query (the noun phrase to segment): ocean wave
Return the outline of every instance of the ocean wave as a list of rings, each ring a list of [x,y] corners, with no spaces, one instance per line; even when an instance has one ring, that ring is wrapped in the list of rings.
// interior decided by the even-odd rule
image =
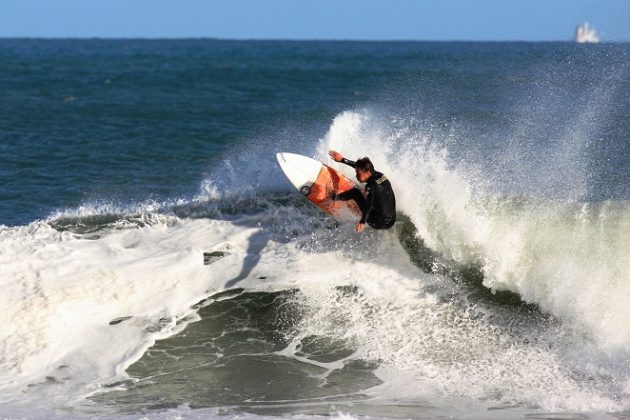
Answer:
[[[349,157],[370,154],[377,168],[387,174],[394,184],[400,211],[409,217],[426,245],[441,256],[460,263],[477,265],[483,273],[483,284],[493,290],[509,290],[561,318],[595,340],[602,347],[612,350],[630,350],[630,331],[626,328],[630,315],[626,302],[630,299],[630,276],[625,268],[629,264],[630,244],[625,234],[630,226],[630,204],[626,202],[602,202],[552,201],[544,198],[490,194],[483,186],[487,183],[478,181],[483,173],[472,171],[449,157],[448,149],[433,142],[421,131],[409,132],[408,128],[390,124],[367,112],[346,112],[337,117],[319,146],[319,155],[323,160],[328,149],[343,150]],[[341,164],[338,168],[351,175]]]
[[[272,157],[263,159],[242,177],[235,177],[235,165],[215,168],[193,200],[120,206],[97,203],[59,212],[25,226],[0,228],[0,261],[3,271],[2,286],[8,299],[0,315],[8,327],[2,334],[0,385],[6,403],[31,403],[44,397],[61,405],[126,385],[128,370],[159,339],[181,340],[177,334],[192,322],[204,322],[205,308],[214,308],[216,294],[236,288],[264,295],[288,291],[300,309],[290,333],[272,326],[265,333],[284,335],[277,355],[302,363],[333,342],[341,345],[343,356],[322,367],[330,374],[354,360],[348,369],[372,371],[364,376],[375,398],[395,398],[389,386],[405,381],[415,384],[410,399],[439,395],[548,409],[618,411],[628,407],[629,373],[625,362],[629,350],[626,267],[630,246],[622,233],[628,230],[630,211],[624,202],[581,203],[574,201],[552,201],[539,197],[494,195],[484,188],[483,173],[454,160],[445,146],[400,121],[391,122],[365,110],[337,115],[328,133],[307,152],[325,161],[327,149],[338,149],[350,158],[368,155],[393,182],[402,218],[393,231],[355,234],[351,225],[339,224],[309,204],[285,182]],[[473,293],[460,279],[492,292],[509,291],[538,308]],[[269,179],[269,188],[257,188],[246,180]],[[190,347],[175,355],[185,363]],[[309,343],[315,343],[309,356],[302,352]],[[223,298],[238,301],[239,293]],[[348,167],[337,166],[353,178]]]

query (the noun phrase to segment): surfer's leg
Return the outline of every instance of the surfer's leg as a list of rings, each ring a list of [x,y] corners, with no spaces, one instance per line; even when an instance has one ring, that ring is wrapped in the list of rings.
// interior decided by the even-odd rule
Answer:
[[[364,195],[358,188],[354,188],[350,190],[342,193],[335,196],[335,199],[338,200],[345,201],[354,200],[363,214],[365,213],[367,204]]]
[[[379,220],[375,221],[373,220],[369,220],[367,221],[368,225],[375,229],[382,230],[391,228],[394,225],[395,221],[395,217],[394,219],[384,220]]]

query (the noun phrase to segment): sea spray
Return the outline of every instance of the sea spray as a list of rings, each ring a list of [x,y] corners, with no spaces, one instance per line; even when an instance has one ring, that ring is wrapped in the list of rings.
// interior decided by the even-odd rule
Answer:
[[[346,112],[337,117],[319,146],[319,157],[325,159],[325,149],[338,149],[350,158],[370,155],[376,167],[391,179],[395,189],[400,210],[412,220],[422,241],[442,256],[460,263],[479,266],[484,275],[484,285],[494,290],[508,290],[519,294],[523,300],[534,303],[556,315],[609,350],[630,351],[630,331],[627,327],[630,317],[630,275],[625,268],[630,264],[630,240],[625,233],[630,226],[630,207],[624,202],[582,203],[490,194],[472,183],[480,176],[476,171],[470,179],[464,167],[451,160],[447,149],[429,141],[421,132],[405,132],[404,138],[379,117],[367,112]],[[337,165],[350,176],[349,170]]]

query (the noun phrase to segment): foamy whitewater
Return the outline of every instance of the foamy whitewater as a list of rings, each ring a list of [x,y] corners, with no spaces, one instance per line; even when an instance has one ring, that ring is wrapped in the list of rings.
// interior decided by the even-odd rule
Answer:
[[[40,174],[47,191],[67,184],[68,188],[38,201],[55,203],[47,216],[20,222],[18,209],[5,219],[18,221],[0,226],[0,415],[10,418],[151,418],[152,419],[281,416],[334,418],[621,418],[630,415],[630,203],[623,198],[623,185],[613,176],[598,178],[585,156],[606,143],[599,133],[606,120],[625,121],[612,104],[617,94],[594,83],[582,89],[591,95],[574,114],[555,108],[555,96],[533,91],[530,112],[499,132],[486,133],[470,127],[477,118],[473,111],[490,105],[481,101],[441,119],[440,108],[460,103],[433,93],[434,85],[425,81],[408,97],[383,86],[378,101],[362,97],[370,85],[353,87],[360,104],[339,107],[320,129],[267,106],[298,112],[300,103],[254,89],[263,99],[251,99],[272,124],[244,139],[230,133],[228,108],[238,106],[219,95],[229,95],[229,74],[201,115],[163,115],[129,108],[119,116],[103,159],[135,182],[84,187],[85,198],[76,198],[74,188],[99,170],[81,167],[85,155],[66,155],[69,178]],[[331,148],[352,159],[368,155],[395,187],[399,220],[391,231],[354,232],[354,224],[340,224],[310,204],[287,181],[275,160],[276,152],[305,153],[355,178],[352,168],[332,162],[326,154]],[[211,145],[218,159],[207,165],[191,148],[189,166],[204,167],[192,194],[172,193],[170,180],[194,179],[193,171],[170,170],[169,149],[149,142],[120,161],[116,154],[135,143],[133,129],[153,125],[150,113],[174,133],[205,118],[219,120],[214,130],[225,130],[226,144]],[[288,83],[300,71],[273,54],[294,54],[299,65],[320,44],[263,45],[220,43],[209,49],[208,64],[217,60],[212,48],[219,48],[220,65],[233,49],[251,66],[270,72],[263,84]],[[443,54],[468,57],[460,44],[425,46],[418,62],[433,60],[433,69],[459,92],[459,74],[441,70]],[[343,63],[353,46],[321,44],[323,58]],[[135,157],[145,154],[170,177],[144,176]],[[115,62],[119,44],[87,46],[104,49],[104,65]],[[123,76],[97,80],[102,89],[118,83],[136,86]],[[256,127],[256,117],[239,110],[238,123]],[[481,57],[489,51],[530,46],[476,46]],[[399,45],[402,69],[413,46]],[[130,43],[142,60],[144,49],[163,47]],[[193,58],[207,47],[189,40]],[[295,91],[328,85],[320,79]],[[81,94],[63,106],[81,106]],[[160,193],[135,192],[147,184]],[[610,191],[593,187],[607,181]],[[270,50],[257,59],[260,47]]]
[[[347,156],[360,156],[365,149],[373,152],[375,166],[387,174],[395,185],[400,211],[416,231],[406,241],[416,241],[436,253],[430,270],[423,271],[401,243],[401,229],[355,235],[351,225],[341,225],[308,206],[294,192],[252,192],[244,185],[233,185],[229,194],[217,187],[210,175],[194,202],[123,210],[97,232],[81,232],[80,225],[91,219],[113,214],[110,208],[79,209],[19,227],[3,227],[0,233],[3,300],[1,352],[3,410],[7,413],[48,413],[51,408],[72,415],[100,412],[89,397],[129,378],[125,370],[159,340],[179,333],[198,318],[199,301],[235,287],[250,292],[299,291],[293,297],[305,312],[285,347],[276,352],[284,357],[319,366],[322,378],[342,368],[348,359],[374,363],[379,384],[362,390],[370,404],[449,406],[461,414],[471,409],[481,417],[491,416],[486,407],[515,407],[551,411],[617,412],[628,409],[630,386],[628,363],[630,348],[630,279],[628,274],[630,214],[626,205],[610,203],[597,204],[514,202],[490,195],[478,196],[462,171],[449,165],[446,150],[433,147],[419,132],[413,135],[382,126],[366,112],[345,112],[336,117],[325,137],[316,146],[315,157],[325,162],[328,149],[343,150]],[[483,274],[483,287],[493,291],[510,291],[541,310],[501,305],[471,297],[472,291],[452,274],[460,266],[473,267]],[[333,362],[318,362],[298,355],[298,349],[309,336],[344,342],[352,352]],[[216,256],[210,264],[204,264],[204,254]],[[335,165],[350,176],[347,168]]]

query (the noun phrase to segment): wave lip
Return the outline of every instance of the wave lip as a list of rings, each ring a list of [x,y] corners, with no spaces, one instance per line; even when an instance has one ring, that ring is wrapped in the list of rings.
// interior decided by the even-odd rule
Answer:
[[[484,172],[454,159],[435,133],[424,133],[422,126],[407,124],[399,119],[386,120],[368,111],[348,112],[338,115],[318,148],[318,156],[324,160],[328,149],[339,150],[351,158],[369,154],[377,169],[385,173],[394,186],[400,210],[411,219],[425,244],[444,258],[463,264],[478,266],[484,274],[484,285],[493,290],[506,290],[517,293],[527,302],[533,303],[561,318],[604,349],[630,352],[630,308],[627,304],[630,298],[630,241],[625,233],[630,227],[630,205],[626,202],[581,203],[574,201],[555,202],[548,199],[493,194],[487,186],[492,183],[492,178],[484,179]],[[352,176],[342,164],[337,168]]]

